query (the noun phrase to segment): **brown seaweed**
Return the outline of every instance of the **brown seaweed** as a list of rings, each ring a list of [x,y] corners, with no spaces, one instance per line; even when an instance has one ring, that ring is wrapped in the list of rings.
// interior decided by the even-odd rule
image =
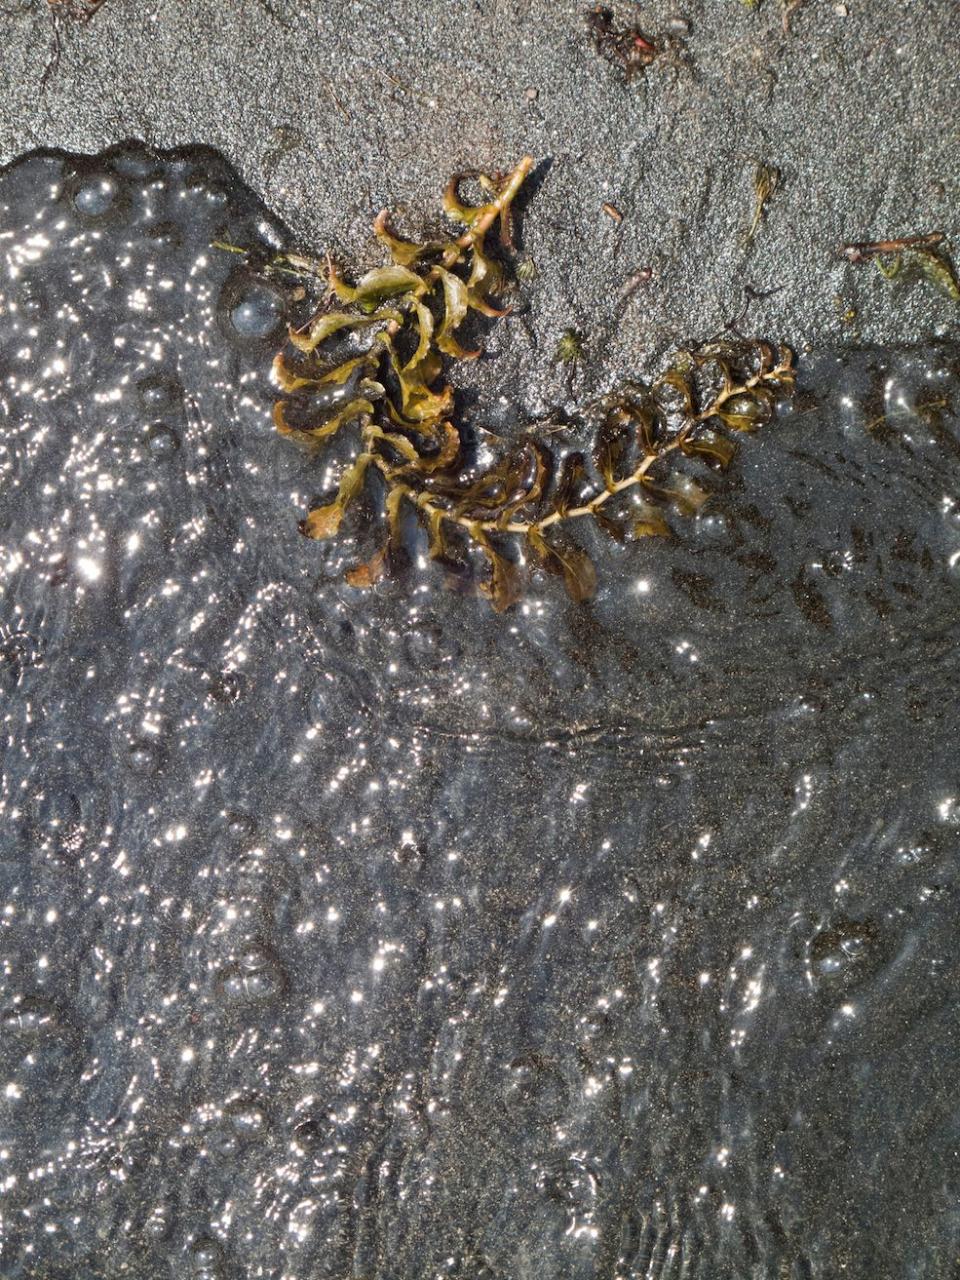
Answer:
[[[719,341],[678,353],[650,386],[636,383],[588,410],[594,434],[590,460],[580,451],[559,458],[542,438],[503,442],[490,463],[470,462],[463,432],[455,420],[453,389],[444,379],[448,361],[474,358],[479,352],[463,347],[458,332],[471,311],[497,318],[508,311],[495,304],[495,292],[503,283],[503,263],[488,250],[487,237],[496,231],[502,248],[512,245],[511,206],[533,162],[527,156],[508,174],[456,175],[443,196],[445,212],[465,229],[458,236],[421,243],[403,239],[392,230],[386,212],[377,216],[375,232],[390,254],[391,264],[368,271],[351,285],[330,262],[325,268],[334,311],[326,304],[290,335],[291,352],[278,355],[274,368],[282,394],[274,408],[275,425],[282,434],[318,446],[349,431],[354,439],[354,458],[344,467],[335,493],[306,516],[300,528],[308,538],[332,538],[361,494],[380,495],[387,538],[376,554],[347,572],[349,585],[367,588],[402,561],[403,529],[409,515],[424,530],[428,555],[446,568],[456,586],[484,596],[501,612],[521,599],[533,568],[560,577],[573,600],[589,600],[596,588],[595,566],[573,536],[587,521],[616,539],[669,535],[672,516],[694,514],[711,494],[680,466],[687,461],[707,472],[729,467],[736,451],[735,437],[768,423],[776,398],[793,389],[793,356],[787,348],[753,340]],[[320,264],[293,254],[273,266],[316,275]],[[489,198],[480,205],[465,204],[459,190],[469,175]],[[343,352],[345,334],[366,345]]]

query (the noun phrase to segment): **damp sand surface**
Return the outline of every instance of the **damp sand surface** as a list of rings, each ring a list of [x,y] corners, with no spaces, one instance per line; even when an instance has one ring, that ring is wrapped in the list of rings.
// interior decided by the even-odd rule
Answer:
[[[750,309],[752,330],[818,349],[839,343],[920,344],[957,334],[957,306],[930,289],[891,288],[871,266],[850,267],[836,251],[842,243],[938,231],[960,237],[960,135],[955,126],[960,30],[953,0],[809,0],[794,6],[785,32],[781,0],[763,0],[753,9],[736,0],[612,0],[616,28],[632,24],[666,53],[630,80],[595,50],[584,19],[590,0],[395,0],[384,6],[352,0],[107,0],[88,23],[59,23],[59,59],[46,0],[6,0],[0,73],[0,163],[41,145],[92,153],[130,136],[164,147],[202,142],[217,146],[286,222],[301,247],[332,250],[349,265],[378,260],[369,227],[380,208],[394,209],[402,233],[420,235],[449,174],[460,169],[508,169],[529,152],[539,164],[528,197],[540,212],[523,226],[524,248],[540,271],[526,323],[501,344],[497,369],[477,368],[487,403],[501,394],[534,416],[656,366],[671,344],[704,337],[740,311],[745,284],[770,295]],[[573,389],[549,359],[561,332],[571,325],[584,332],[586,354]],[[751,244],[744,243],[753,214],[756,165],[776,167],[780,180]],[[641,288],[627,289],[638,272],[649,272]]]

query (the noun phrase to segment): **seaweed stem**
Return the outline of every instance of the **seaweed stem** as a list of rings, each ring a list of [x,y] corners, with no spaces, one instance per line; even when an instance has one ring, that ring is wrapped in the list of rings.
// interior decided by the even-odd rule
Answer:
[[[501,190],[472,225],[454,242],[459,249],[470,249],[482,239],[486,232],[500,215],[504,208],[508,208],[533,166],[534,161],[532,155],[525,155],[513,169]],[[450,265],[456,261],[456,256],[452,256],[453,246],[444,253],[444,265]]]
[[[909,248],[932,248],[944,242],[945,236],[941,231],[931,233],[870,242],[855,242],[841,246],[840,252],[850,262],[857,263],[882,254],[893,254]]]

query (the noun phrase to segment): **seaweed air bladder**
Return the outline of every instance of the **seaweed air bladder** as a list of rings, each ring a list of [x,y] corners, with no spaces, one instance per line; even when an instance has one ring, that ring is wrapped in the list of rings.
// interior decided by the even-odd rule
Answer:
[[[586,411],[592,422],[590,448],[561,456],[535,434],[504,443],[489,465],[478,466],[456,417],[454,390],[445,377],[451,364],[479,357],[480,349],[463,347],[458,331],[472,311],[493,321],[509,313],[495,301],[505,282],[503,259],[513,252],[512,207],[534,161],[527,155],[509,172],[456,174],[442,196],[444,212],[461,229],[447,238],[415,242],[394,235],[385,211],[373,225],[391,260],[348,284],[336,267],[297,255],[280,255],[273,268],[327,278],[326,298],[307,322],[289,333],[289,348],[276,357],[275,372],[281,392],[273,413],[280,434],[318,447],[351,432],[356,445],[333,494],[304,518],[300,531],[311,539],[332,539],[353,512],[368,520],[371,499],[383,516],[384,534],[379,549],[345,575],[351,586],[366,587],[403,566],[411,516],[425,534],[428,555],[446,569],[448,584],[486,597],[498,612],[518,603],[537,569],[560,578],[574,601],[588,600],[596,589],[595,567],[574,534],[588,521],[619,540],[671,534],[671,517],[696,512],[711,495],[690,469],[724,470],[736,454],[735,438],[769,423],[777,400],[790,393],[794,382],[793,356],[787,348],[756,340],[720,341],[677,353],[651,384],[635,382]],[[469,177],[483,193],[481,204],[465,203],[461,190]]]

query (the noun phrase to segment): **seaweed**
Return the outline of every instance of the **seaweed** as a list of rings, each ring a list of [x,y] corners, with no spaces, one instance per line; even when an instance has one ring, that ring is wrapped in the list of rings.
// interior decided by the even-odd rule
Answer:
[[[612,11],[600,4],[585,13],[586,27],[597,53],[607,61],[621,70],[627,83],[656,61],[661,60],[673,67],[681,67],[686,61],[685,44],[676,36],[668,33],[651,39],[635,25],[623,28],[617,28]]]
[[[780,181],[780,171],[775,167],[762,162],[756,162],[753,178],[754,207],[751,223],[744,235],[743,242],[744,247],[749,246],[754,239],[764,216],[767,205],[776,191]]]
[[[711,491],[677,466],[687,460],[708,472],[728,467],[736,451],[735,438],[770,421],[777,397],[793,389],[793,357],[789,349],[754,340],[716,341],[677,353],[650,386],[637,382],[586,408],[583,417],[594,438],[591,451],[560,454],[532,432],[478,450],[454,416],[454,393],[444,376],[448,361],[477,358],[479,350],[464,346],[459,331],[471,312],[496,320],[508,312],[493,301],[504,284],[504,267],[486,243],[495,229],[504,250],[512,245],[511,206],[534,161],[526,156],[509,174],[456,175],[445,188],[444,209],[464,229],[459,236],[416,243],[396,235],[384,211],[373,226],[392,260],[349,284],[331,261],[326,262],[327,296],[304,324],[289,330],[290,350],[276,356],[275,373],[282,394],[273,408],[276,427],[283,436],[322,448],[335,437],[350,437],[351,453],[334,492],[302,520],[301,531],[314,540],[335,537],[350,513],[378,502],[386,529],[375,554],[346,573],[350,586],[366,588],[405,564],[413,528],[420,527],[428,556],[444,567],[450,587],[484,596],[501,612],[521,600],[533,568],[560,578],[574,601],[589,600],[596,588],[595,567],[572,533],[590,523],[615,539],[669,536],[672,516],[696,513]],[[322,270],[317,260],[281,253],[267,267],[314,277]],[[469,175],[489,198],[479,205],[464,204],[460,187]],[[569,330],[566,359],[579,355],[579,335]]]
[[[840,252],[850,263],[859,264],[873,260],[881,274],[889,280],[911,271],[921,274],[954,302],[960,302],[960,279],[942,231],[923,234],[870,242],[856,242],[842,246]]]
[[[583,351],[583,335],[577,330],[569,326],[561,334],[556,346],[554,354],[554,362],[562,364],[574,364],[579,361]]]

